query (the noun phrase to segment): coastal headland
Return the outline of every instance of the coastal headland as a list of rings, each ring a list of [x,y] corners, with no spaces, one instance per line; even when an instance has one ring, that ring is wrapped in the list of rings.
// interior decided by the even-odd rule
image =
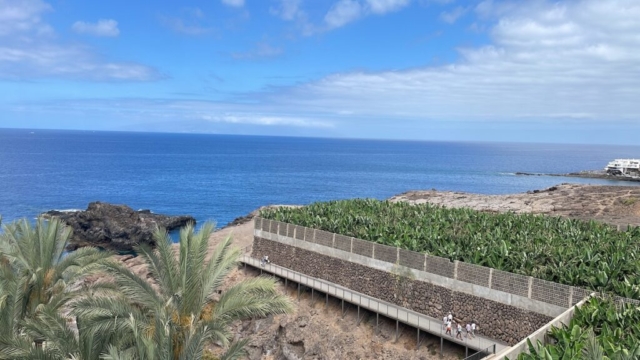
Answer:
[[[389,201],[403,201],[416,204],[425,203],[456,208],[469,208],[481,211],[527,213],[551,215],[583,220],[594,220],[622,227],[630,225],[635,226],[640,226],[640,186],[612,186],[569,184],[565,183],[540,190],[534,190],[524,193],[501,195],[489,195],[459,192],[443,191],[411,191],[391,197]]]
[[[248,348],[251,359],[284,358],[288,359],[309,358],[317,359],[342,358],[415,359],[431,359],[440,358],[434,349],[439,349],[440,339],[435,337],[426,337],[419,351],[415,351],[415,334],[409,332],[394,343],[395,323],[384,323],[377,335],[369,317],[358,326],[355,309],[342,317],[339,303],[330,303],[326,309],[324,302],[317,299],[312,303],[310,294],[304,292],[302,298],[293,314],[242,322],[235,325],[234,332],[238,338],[251,338]],[[466,207],[481,211],[500,212],[532,213],[566,217],[576,219],[601,221],[615,226],[640,225],[640,186],[602,186],[567,184],[561,184],[546,189],[534,190],[524,193],[504,195],[489,195],[444,191],[411,191],[391,197],[389,201],[403,201],[416,204],[427,203],[448,207]],[[209,248],[211,252],[217,243],[228,236],[233,236],[234,245],[248,251],[253,243],[253,219],[259,209],[236,220],[213,234]],[[139,259],[130,255],[118,256],[131,270],[140,275],[146,276],[149,272]],[[255,271],[246,272],[239,269],[233,272],[224,286],[230,286],[245,278],[260,275]],[[445,359],[456,358],[464,354],[464,350],[450,345],[445,351]],[[279,290],[295,298],[296,288],[280,285]]]
[[[520,176],[541,176],[564,177],[587,178],[594,179],[600,179],[616,181],[640,182],[640,177],[636,176],[613,175],[601,170],[585,170],[585,171],[566,173],[562,174],[546,173],[538,173],[520,172],[516,172],[515,175]]]

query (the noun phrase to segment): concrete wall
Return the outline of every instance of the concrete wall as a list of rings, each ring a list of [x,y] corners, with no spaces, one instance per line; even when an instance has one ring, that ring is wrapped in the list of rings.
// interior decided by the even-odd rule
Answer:
[[[531,341],[532,344],[536,345],[539,340],[542,344],[546,344],[545,339],[545,335],[550,331],[552,327],[556,327],[560,328],[564,325],[568,325],[573,317],[576,308],[581,307],[590,298],[586,298],[574,306],[568,309],[563,313],[558,316],[544,326],[540,328],[517,344],[495,355],[495,359],[505,359],[516,360],[521,353],[528,352],[528,348],[527,339]]]
[[[525,310],[499,302],[453,290],[449,287],[437,285],[423,279],[417,279],[398,266],[383,270],[319,252],[320,248],[326,246],[315,244],[308,249],[292,245],[298,240],[280,235],[264,233],[280,241],[267,239],[259,236],[255,236],[252,256],[258,258],[267,255],[273,263],[307,275],[332,282],[356,291],[438,319],[451,310],[456,317],[464,321],[476,321],[480,327],[479,333],[510,345],[515,344],[552,319],[548,316]],[[328,248],[335,251],[344,251]]]
[[[576,304],[589,295],[591,291],[577,287],[565,285],[468,263],[460,262],[452,262],[447,259],[425,254],[387,246],[367,241],[328,232],[260,218],[255,218],[255,230],[291,238],[336,249],[342,251],[393,264],[397,264],[416,270],[440,276],[444,278],[458,280],[466,284],[477,285],[483,289],[476,288],[479,292],[487,293],[484,289],[498,290],[498,296],[491,299],[498,301],[503,301],[512,305],[554,317],[558,315],[568,308]],[[615,296],[615,301],[622,303],[631,303],[635,305],[640,305],[640,301]],[[444,279],[439,279],[439,284],[445,286],[450,284]],[[540,302],[548,305],[539,306]]]

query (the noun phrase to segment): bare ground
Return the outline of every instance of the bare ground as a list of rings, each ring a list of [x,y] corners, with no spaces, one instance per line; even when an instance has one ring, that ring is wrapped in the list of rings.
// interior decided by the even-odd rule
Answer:
[[[570,184],[562,184],[543,190],[517,194],[501,195],[487,195],[458,192],[420,191],[411,191],[392,197],[390,201],[404,201],[415,204],[428,203],[455,208],[468,208],[485,211],[546,214],[584,220],[594,220],[615,225],[625,226],[629,225],[640,226],[640,186],[605,186]]]

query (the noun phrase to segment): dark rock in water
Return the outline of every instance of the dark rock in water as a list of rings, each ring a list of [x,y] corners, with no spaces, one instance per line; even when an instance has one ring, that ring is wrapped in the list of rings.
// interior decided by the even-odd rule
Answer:
[[[135,246],[142,244],[154,245],[153,233],[157,227],[164,228],[168,231],[184,226],[190,222],[196,223],[192,216],[170,216],[158,214],[154,214],[149,210],[136,211],[125,205],[116,205],[98,202],[91,202],[85,211],[70,212],[50,211],[42,215],[46,217],[58,217],[73,229],[73,236],[68,247],[69,251],[86,246],[94,246],[122,253],[132,252]]]

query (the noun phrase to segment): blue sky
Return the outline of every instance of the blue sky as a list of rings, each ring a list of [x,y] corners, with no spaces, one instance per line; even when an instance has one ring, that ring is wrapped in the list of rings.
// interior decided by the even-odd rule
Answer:
[[[638,144],[640,121],[640,0],[498,1],[420,0],[234,0],[126,2],[119,0],[96,2],[69,0],[0,0],[0,127],[135,131],[156,131],[403,139]]]

